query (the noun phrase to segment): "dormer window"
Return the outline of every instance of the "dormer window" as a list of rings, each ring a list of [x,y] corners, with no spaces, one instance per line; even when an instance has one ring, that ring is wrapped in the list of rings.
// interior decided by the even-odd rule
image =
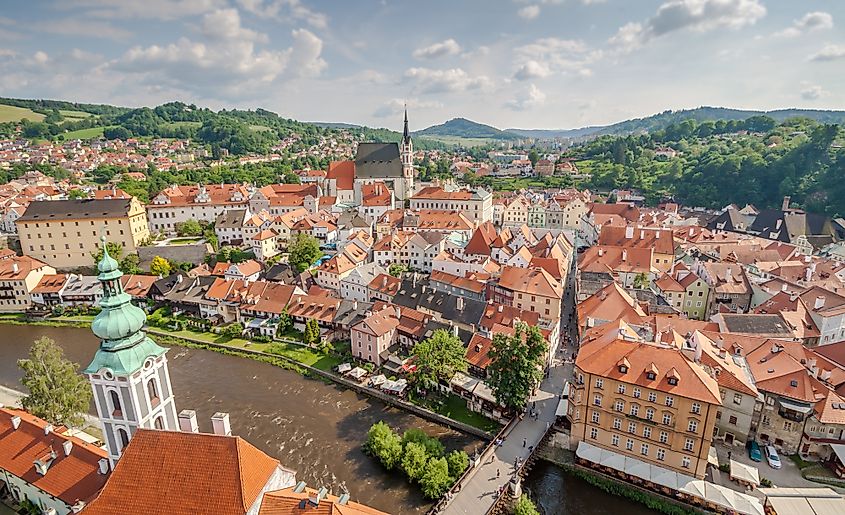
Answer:
[[[671,385],[676,386],[678,383],[678,379],[674,377],[669,377],[668,379],[668,383]]]
[[[656,374],[653,372],[650,371],[646,373],[646,376],[648,380],[655,380],[656,378]]]
[[[798,381],[793,379],[793,380],[790,381],[790,386],[793,387],[797,387],[798,385]]]
[[[627,373],[628,369],[628,367],[627,366],[623,364],[624,365],[619,365],[619,369],[620,373],[624,374]]]

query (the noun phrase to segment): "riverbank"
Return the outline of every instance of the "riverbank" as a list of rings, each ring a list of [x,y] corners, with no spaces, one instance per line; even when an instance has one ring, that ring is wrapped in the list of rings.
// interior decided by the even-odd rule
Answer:
[[[252,359],[290,370],[311,378],[340,385],[445,426],[476,437],[490,440],[501,426],[497,423],[467,409],[465,401],[455,396],[440,404],[429,403],[425,406],[407,401],[335,374],[331,371],[344,360],[340,356],[322,353],[314,349],[289,341],[280,341],[268,343],[256,342],[241,338],[229,338],[218,334],[183,330],[173,330],[146,326],[145,330],[162,344],[209,350],[225,354]],[[93,316],[80,316],[31,319],[24,314],[1,314],[0,324],[33,325],[52,327],[90,327]]]

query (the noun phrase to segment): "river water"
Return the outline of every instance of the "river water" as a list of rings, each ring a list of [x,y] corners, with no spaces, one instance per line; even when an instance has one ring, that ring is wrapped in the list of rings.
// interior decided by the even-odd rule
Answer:
[[[219,354],[212,351],[174,347],[168,353],[171,379],[178,409],[196,409],[201,431],[211,432],[210,416],[219,411],[229,412],[233,431],[298,473],[297,479],[306,481],[311,486],[326,486],[333,491],[348,490],[353,499],[394,514],[425,512],[430,506],[415,487],[408,484],[400,475],[385,472],[376,461],[363,454],[361,447],[369,427],[380,419],[401,430],[416,427],[441,438],[448,449],[461,448],[471,453],[482,445],[479,441],[353,392],[257,361]],[[626,515],[643,515],[649,511],[607,494],[563,473],[555,467],[541,463],[532,472],[525,485],[547,515],[604,514],[625,511]],[[26,356],[33,340],[47,335],[62,346],[68,359],[85,366],[94,354],[99,342],[88,329],[0,325],[0,385],[20,389],[21,372],[15,361]]]

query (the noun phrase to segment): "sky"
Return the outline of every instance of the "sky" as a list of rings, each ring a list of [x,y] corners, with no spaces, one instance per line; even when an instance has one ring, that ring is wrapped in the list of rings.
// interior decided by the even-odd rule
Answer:
[[[135,0],[3,0],[0,15],[0,96],[56,99],[136,107],[179,101],[212,108],[264,108],[298,120],[344,122],[401,130],[403,106],[407,104],[412,131],[460,116],[502,128],[572,128],[610,123],[669,110],[706,105],[753,109],[799,108],[845,109],[845,0]]]

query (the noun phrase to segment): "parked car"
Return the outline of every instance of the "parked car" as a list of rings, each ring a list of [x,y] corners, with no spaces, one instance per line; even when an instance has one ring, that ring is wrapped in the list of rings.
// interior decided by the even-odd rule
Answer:
[[[777,469],[781,469],[781,462],[776,450],[772,445],[768,445],[764,447],[766,459],[770,467]]]
[[[762,460],[762,456],[761,451],[759,445],[755,440],[751,440],[748,449],[749,457],[752,461],[759,462]]]

